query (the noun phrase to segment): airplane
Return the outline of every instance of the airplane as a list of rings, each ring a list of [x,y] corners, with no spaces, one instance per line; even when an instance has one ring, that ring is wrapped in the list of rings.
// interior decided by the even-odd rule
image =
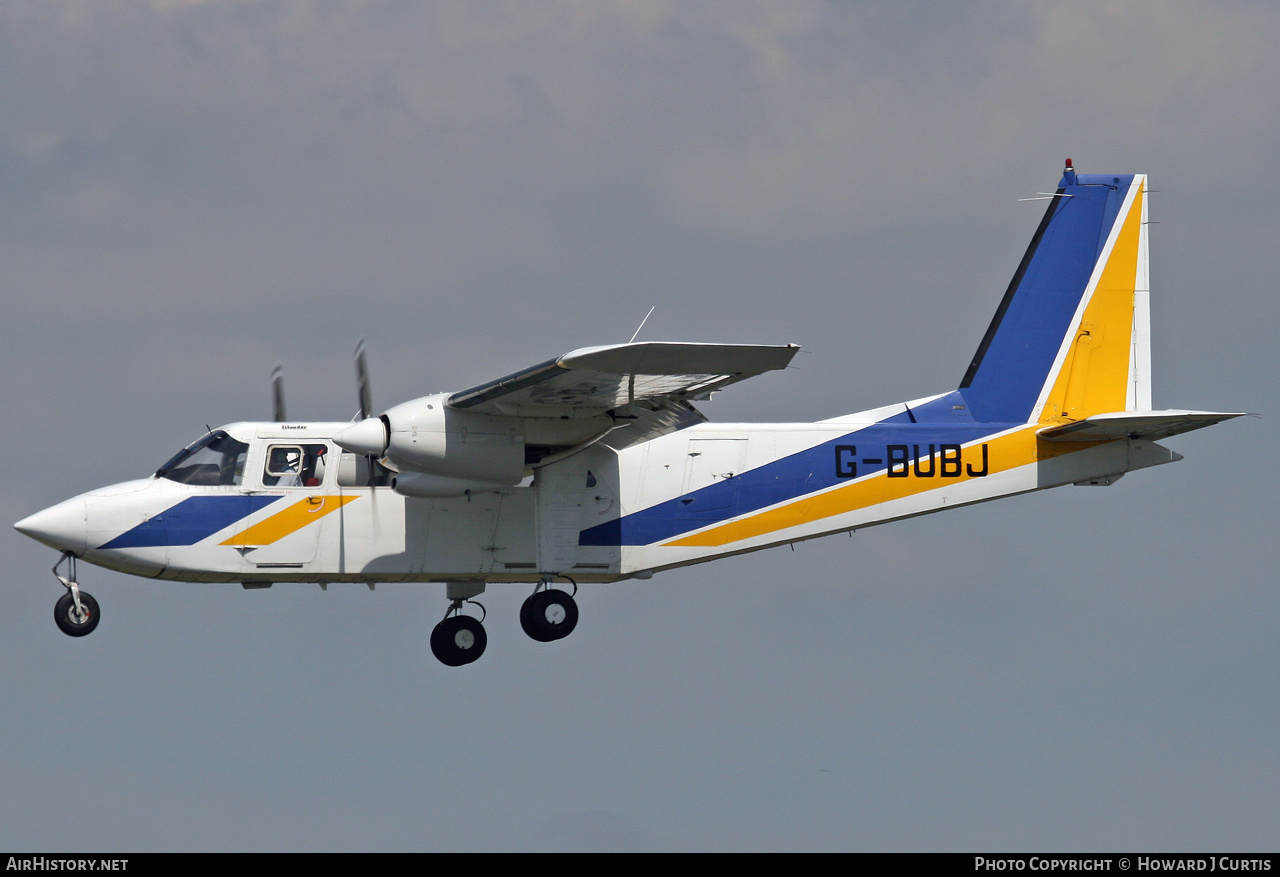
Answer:
[[[583,348],[458,392],[433,394],[373,414],[363,346],[355,355],[361,410],[353,422],[297,422],[286,419],[278,373],[274,422],[240,422],[210,430],[144,478],[90,491],[18,521],[15,529],[61,552],[53,573],[66,590],[55,605],[55,622],[68,636],[86,636],[100,622],[99,604],[77,583],[77,560],[152,579],[268,587],[277,582],[443,582],[449,606],[429,637],[432,654],[446,666],[470,664],[485,651],[484,606],[475,600],[491,583],[534,585],[518,612],[524,632],[539,643],[561,640],[576,628],[578,585],[648,579],[656,572],[1060,485],[1109,485],[1128,472],[1182,459],[1156,441],[1243,414],[1152,407],[1148,265],[1148,184],[1145,175],[1077,174],[1069,159],[1029,247],[956,390],[812,423],[712,423],[692,404],[740,380],[788,366],[798,346],[638,342]]]

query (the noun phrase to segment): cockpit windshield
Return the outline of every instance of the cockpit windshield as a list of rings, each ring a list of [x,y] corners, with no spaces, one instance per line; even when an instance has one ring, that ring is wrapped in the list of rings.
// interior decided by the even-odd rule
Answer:
[[[248,448],[247,444],[234,439],[224,431],[218,430],[207,434],[181,451],[156,471],[156,476],[184,484],[214,486],[232,486],[241,484]]]

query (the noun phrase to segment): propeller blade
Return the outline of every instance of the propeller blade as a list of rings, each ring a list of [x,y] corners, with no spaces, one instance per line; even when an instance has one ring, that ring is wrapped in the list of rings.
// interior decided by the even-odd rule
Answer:
[[[277,422],[285,422],[286,414],[284,394],[283,364],[277,363],[272,371],[271,378],[273,413],[273,420]]]
[[[365,339],[361,338],[358,343],[355,352],[355,364],[359,405],[359,411],[357,421],[363,420],[372,415],[371,388],[366,353]]]

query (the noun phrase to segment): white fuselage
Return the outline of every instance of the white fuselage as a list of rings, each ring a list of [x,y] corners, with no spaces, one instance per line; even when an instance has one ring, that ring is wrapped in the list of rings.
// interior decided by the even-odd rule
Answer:
[[[435,498],[404,496],[388,485],[370,486],[367,463],[331,442],[346,423],[234,424],[219,430],[246,446],[231,484],[186,483],[156,476],[88,492],[22,522],[37,539],[96,564],[132,574],[175,580],[244,582],[417,581],[531,582],[553,573],[584,581],[609,581],[1041,488],[1113,478],[1126,471],[1176,459],[1169,451],[1150,442],[1120,441],[1052,445],[1036,438],[1034,425],[904,424],[884,426],[902,406],[811,424],[700,424],[619,451],[599,444],[540,469],[522,484]],[[307,476],[270,474],[305,463]]]

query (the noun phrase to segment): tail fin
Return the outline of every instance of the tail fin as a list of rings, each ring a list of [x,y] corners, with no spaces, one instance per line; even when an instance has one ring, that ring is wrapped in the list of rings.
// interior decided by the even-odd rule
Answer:
[[[1068,423],[1102,413],[1151,409],[1146,177],[1142,175],[1077,175],[1069,162],[1032,241],[962,381],[960,391],[972,416],[978,421]]]

